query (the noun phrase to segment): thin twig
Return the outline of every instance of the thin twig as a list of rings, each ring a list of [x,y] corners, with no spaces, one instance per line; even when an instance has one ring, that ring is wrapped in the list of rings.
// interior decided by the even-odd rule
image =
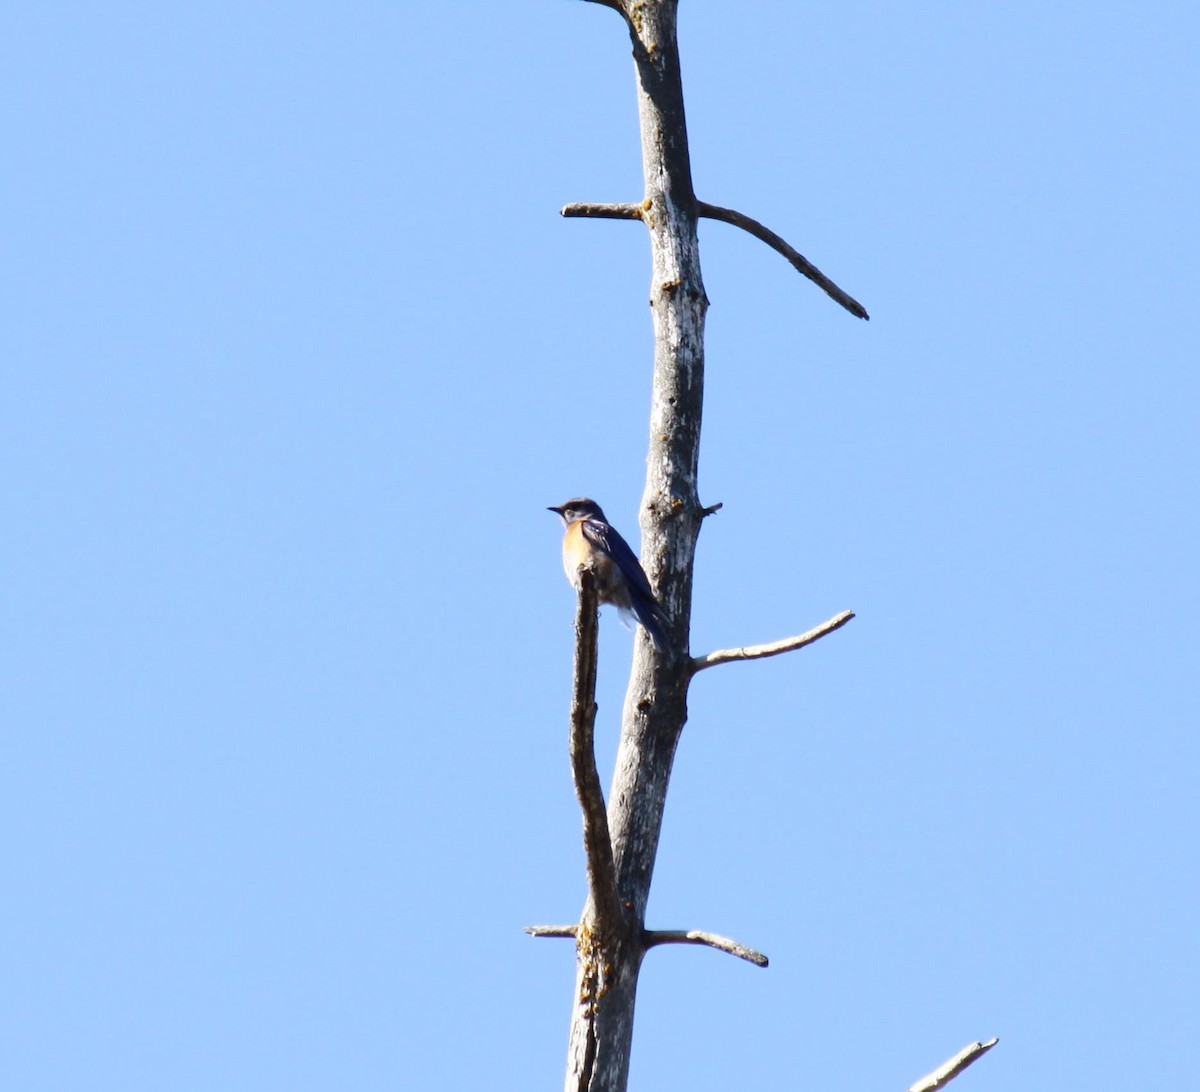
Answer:
[[[639,220],[643,218],[646,208],[645,203],[604,203],[579,202],[566,205],[559,211],[562,216],[568,218],[603,218]]]
[[[727,938],[708,932],[696,930],[649,930],[644,933],[644,947],[648,949],[663,944],[696,944],[708,946],[738,957],[764,968],[768,966],[768,958],[763,954]]]
[[[701,518],[707,518],[723,508],[723,502],[719,502],[713,505],[701,508],[700,513],[699,512]]]
[[[906,1092],[935,1092],[957,1076],[970,1065],[998,1043],[998,1037],[985,1042],[977,1041],[969,1045],[931,1073],[909,1086]]]
[[[618,927],[621,916],[612,846],[603,792],[596,766],[594,750],[594,726],[597,709],[595,697],[598,651],[598,595],[593,572],[581,568],[575,627],[576,645],[569,749],[576,792],[581,804],[589,895],[596,916],[589,926],[599,934]]]
[[[855,316],[865,320],[869,319],[869,314],[860,303],[843,290],[782,238],[764,225],[741,212],[703,202],[697,202],[697,211],[700,216],[722,221],[743,229],[785,257],[796,270],[819,286],[834,300]]]
[[[576,938],[578,927],[575,923],[567,925],[542,925],[526,926],[523,931],[534,937],[563,938]]]
[[[710,667],[729,662],[770,657],[801,648],[816,641],[840,628],[856,616],[853,611],[845,611],[801,635],[765,644],[720,650],[693,658],[692,663],[693,674]]]

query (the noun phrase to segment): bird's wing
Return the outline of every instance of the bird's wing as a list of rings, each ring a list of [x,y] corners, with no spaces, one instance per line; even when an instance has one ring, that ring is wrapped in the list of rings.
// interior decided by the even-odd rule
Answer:
[[[582,522],[582,532],[588,540],[598,546],[617,564],[629,585],[644,595],[653,602],[653,597],[648,580],[635,554],[619,533],[607,523],[593,519],[587,519]]]

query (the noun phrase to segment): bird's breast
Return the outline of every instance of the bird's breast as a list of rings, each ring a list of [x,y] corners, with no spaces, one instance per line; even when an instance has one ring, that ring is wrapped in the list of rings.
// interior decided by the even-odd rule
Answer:
[[[593,544],[583,533],[583,521],[577,521],[567,527],[563,542],[563,558],[564,570],[572,586],[578,589],[580,585],[580,569],[590,569],[594,574],[600,602],[616,602],[622,598],[623,582],[614,563],[603,550]]]

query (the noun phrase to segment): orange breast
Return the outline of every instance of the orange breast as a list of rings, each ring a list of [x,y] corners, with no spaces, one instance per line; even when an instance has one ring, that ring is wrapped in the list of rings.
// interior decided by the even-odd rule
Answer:
[[[563,563],[566,574],[573,587],[579,588],[579,569],[591,567],[596,574],[602,600],[609,581],[611,566],[610,560],[595,548],[583,534],[583,521],[575,521],[568,526],[564,535],[563,546]]]

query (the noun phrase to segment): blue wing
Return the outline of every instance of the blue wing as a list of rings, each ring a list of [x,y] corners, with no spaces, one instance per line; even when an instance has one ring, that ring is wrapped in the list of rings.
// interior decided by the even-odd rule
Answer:
[[[631,608],[638,621],[645,629],[655,644],[661,649],[669,647],[664,628],[670,623],[666,613],[654,597],[647,577],[636,556],[620,534],[610,525],[597,519],[585,519],[583,523],[582,530],[585,537],[603,551],[621,571],[630,594]]]

